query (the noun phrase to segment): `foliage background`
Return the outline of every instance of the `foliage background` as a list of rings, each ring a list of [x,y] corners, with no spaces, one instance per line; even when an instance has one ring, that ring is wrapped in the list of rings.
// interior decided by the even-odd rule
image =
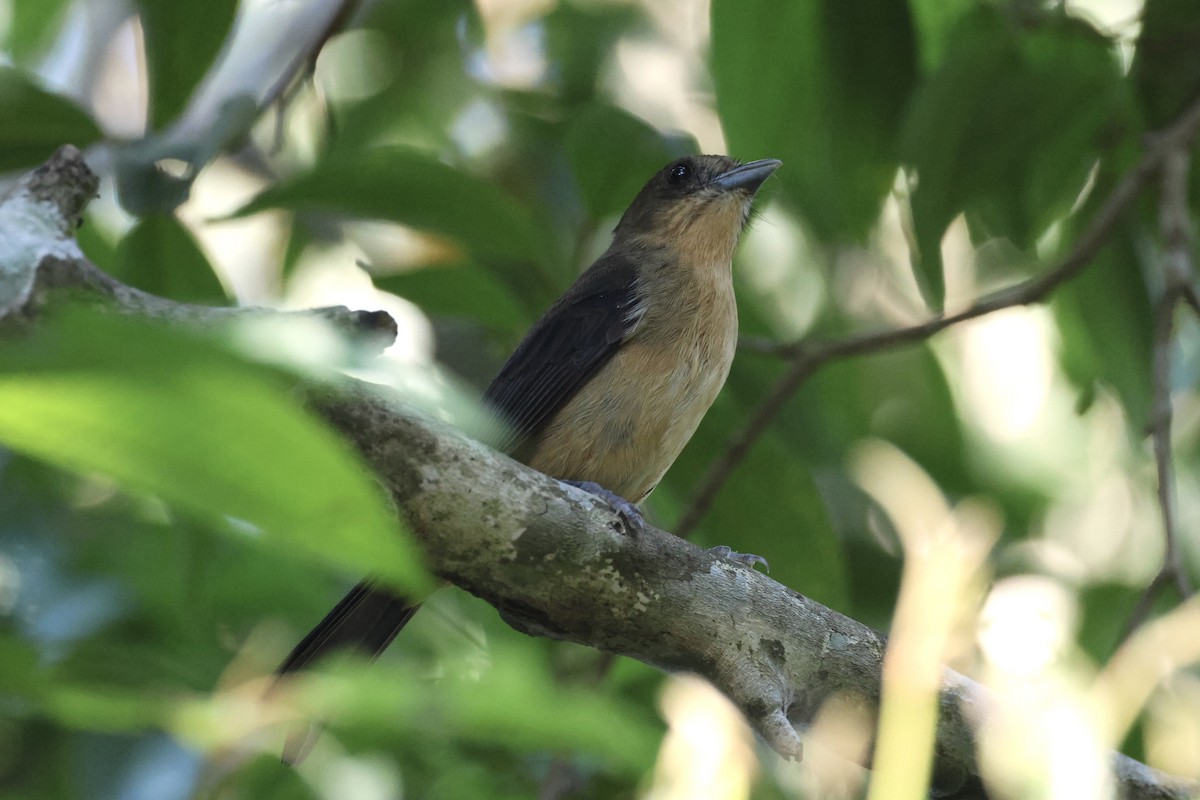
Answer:
[[[358,4],[142,0],[7,0],[0,20],[0,168],[19,174],[68,141],[89,151],[106,181],[78,237],[91,260],[126,282],[179,301],[300,306],[337,303],[391,310],[402,322],[401,342],[368,367],[302,339],[303,358],[357,368],[452,416],[460,392],[478,392],[539,313],[604,246],[617,216],[651,172],[686,151],[782,158],[734,266],[744,336],[781,342],[906,325],[1033,275],[1067,251],[1106,193],[1135,162],[1146,133],[1173,120],[1200,92],[1200,11],[1188,0],[1041,3],[1027,0],[560,2],[389,0]],[[7,344],[0,366],[1,419],[0,510],[0,792],[6,797],[528,797],[562,779],[585,797],[808,797],[818,778],[765,753],[705,687],[624,662],[598,683],[594,653],[519,637],[470,596],[442,591],[371,671],[335,663],[292,700],[330,720],[314,758],[295,772],[277,765],[281,709],[260,704],[262,677],[368,564],[382,563],[367,534],[387,528],[365,510],[361,526],[321,514],[338,498],[368,491],[347,455],[295,407],[277,373],[201,345],[81,322],[34,346]],[[832,363],[805,385],[724,486],[693,538],[769,556],[775,579],[873,626],[888,627],[902,576],[901,538],[928,486],[947,503],[981,502],[995,540],[977,603],[985,614],[945,657],[964,670],[996,676],[1010,654],[1027,682],[1052,676],[1069,699],[1111,658],[1164,556],[1154,465],[1145,431],[1153,410],[1154,303],[1164,284],[1155,192],[1115,228],[1095,262],[1044,305],[1011,309],[956,327],[923,345]],[[745,350],[703,427],[648,504],[651,521],[674,530],[705,470],[759,406],[786,365],[783,358]],[[1181,312],[1170,347],[1180,542],[1186,570],[1196,576],[1200,422],[1195,319]],[[1123,747],[1165,769],[1197,777],[1200,760],[1200,678],[1183,670],[1158,686]],[[1086,772],[1088,759],[1048,756],[1014,797],[1054,796],[1053,775]],[[36,433],[95,408],[105,396],[107,416],[53,449]],[[143,430],[145,442],[118,465],[113,443]],[[412,581],[409,555],[388,553],[397,582]],[[161,388],[186,369],[203,392]],[[1189,212],[1194,222],[1200,171],[1191,171]],[[1029,729],[1061,733],[1048,718],[1029,717]],[[1179,601],[1169,590],[1152,598],[1161,612]],[[248,535],[242,519],[272,535]]]

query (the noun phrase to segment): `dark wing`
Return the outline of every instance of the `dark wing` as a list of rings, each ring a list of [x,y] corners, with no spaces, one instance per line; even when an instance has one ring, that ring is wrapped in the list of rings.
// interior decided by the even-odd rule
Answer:
[[[636,285],[636,269],[628,255],[606,254],[586,271],[531,329],[485,392],[485,402],[511,426],[518,442],[536,434],[617,351],[623,341],[636,327],[640,314]]]

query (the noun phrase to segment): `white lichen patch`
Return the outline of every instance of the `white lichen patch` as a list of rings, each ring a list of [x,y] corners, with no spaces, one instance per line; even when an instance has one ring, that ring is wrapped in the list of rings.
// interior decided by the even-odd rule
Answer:
[[[433,464],[421,464],[418,469],[418,474],[420,479],[419,490],[423,492],[431,492],[436,491],[440,484],[441,480],[441,472],[438,466]]]
[[[635,602],[633,608],[634,611],[638,613],[645,613],[650,607],[652,600],[657,599],[651,597],[640,591],[638,591],[635,596]]]
[[[38,265],[50,257],[66,260],[83,258],[82,254],[75,241],[64,233],[65,222],[59,213],[56,205],[47,201],[35,201],[24,191],[19,191],[0,202],[0,313],[20,307],[27,301],[34,285]]]
[[[629,590],[622,576],[613,564],[612,559],[606,559],[604,565],[595,569],[596,577],[602,581],[607,583],[611,586],[613,593],[624,593]]]

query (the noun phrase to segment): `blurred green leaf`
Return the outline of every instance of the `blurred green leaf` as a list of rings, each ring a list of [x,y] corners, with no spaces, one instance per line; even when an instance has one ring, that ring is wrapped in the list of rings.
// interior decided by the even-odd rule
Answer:
[[[1142,251],[1151,246],[1147,236],[1138,234],[1135,226],[1127,224],[1118,227],[1110,236],[1108,245],[1097,254],[1084,272],[1056,291],[1052,303],[1061,338],[1060,357],[1067,374],[1083,393],[1092,394],[1096,383],[1113,387],[1140,439],[1141,426],[1150,421],[1152,387],[1153,307],[1142,269]],[[1083,216],[1094,206],[1094,202],[1088,205]]]
[[[65,97],[48,92],[36,85],[28,74],[14,68],[0,66],[0,144],[0,172],[35,165],[43,161],[63,144],[73,144],[81,149],[101,138],[101,132],[90,116]]]
[[[977,5],[977,0],[909,0],[910,7],[919,48],[921,66],[926,71],[936,68],[941,62],[958,22]]]
[[[916,262],[918,278],[930,306],[940,310],[945,295],[940,246],[945,227],[962,211],[972,212],[992,235],[1008,237],[1019,247],[1028,249],[1049,224],[1071,208],[1099,154],[1100,141],[1121,104],[1120,70],[1112,44],[1087,24],[1067,17],[1048,20],[1032,31],[1017,31],[994,10],[980,8],[958,27],[942,64],[917,93],[903,131],[903,153],[917,175],[912,201],[917,247]]]
[[[154,214],[141,220],[121,239],[110,272],[125,283],[160,296],[183,302],[206,304],[224,304],[228,297],[207,258],[191,234],[173,214]]]
[[[519,640],[498,640],[489,642],[486,667],[476,670],[452,669],[431,692],[428,678],[386,663],[371,672],[343,668],[309,679],[307,689],[315,713],[332,722],[335,733],[341,724],[360,730],[392,731],[399,727],[420,736],[423,720],[436,719],[444,731],[481,746],[499,741],[517,752],[575,750],[603,758],[611,768],[638,775],[653,763],[661,733],[661,724],[649,710],[588,686],[558,681],[541,649]]]
[[[252,534],[231,523],[216,526],[234,536],[260,536],[296,545],[300,551],[355,571],[374,574],[401,587],[418,587],[425,583],[414,550],[363,467],[349,453],[345,444],[301,410],[286,386],[268,377],[268,369],[244,363],[217,347],[169,329],[107,316],[63,315],[34,338],[0,348],[0,442],[71,470],[108,474],[130,489],[155,494],[172,504],[210,520],[228,517],[254,525]]]
[[[98,220],[94,212],[90,210],[85,214],[82,224],[75,230],[75,237],[83,253],[90,261],[101,269],[111,274],[113,265],[115,261],[118,243],[113,235],[103,227],[103,223]]]
[[[739,552],[753,552],[769,560],[772,578],[835,608],[846,608],[846,567],[842,559],[843,553],[813,479],[811,462],[795,449],[793,442],[774,429],[759,439],[717,495],[711,509],[691,539],[708,546],[725,545]],[[724,450],[729,438],[743,426],[763,398],[779,365],[748,359],[736,362],[728,382],[704,420],[651,499],[652,518],[663,516],[670,530],[709,466]]]
[[[8,3],[11,15],[6,40],[6,46],[15,61],[24,62],[33,57],[49,45],[61,25],[69,0],[39,0],[35,2],[27,1]]]
[[[0,631],[0,688],[0,695],[14,693],[29,696],[44,692],[50,685],[49,677],[39,665],[38,655],[34,647],[20,638]]]
[[[379,148],[365,151],[333,153],[320,161],[312,171],[267,189],[236,213],[239,217],[271,208],[316,209],[339,212],[366,219],[389,220],[445,235],[464,246],[473,256],[520,284],[533,285],[531,265],[544,264],[548,255],[541,235],[525,210],[493,185],[417,151],[404,148]]]
[[[1098,583],[1082,587],[1079,596],[1079,607],[1082,613],[1077,639],[1080,646],[1095,663],[1104,664],[1111,658],[1127,633],[1125,629],[1142,593],[1142,589],[1118,584]],[[1175,601],[1164,602],[1161,595],[1156,605],[1162,611],[1169,610]]]
[[[591,217],[597,220],[623,212],[649,178],[674,158],[696,150],[686,150],[676,142],[669,142],[649,124],[621,109],[607,105],[591,105],[574,117],[567,131],[565,145],[586,206]]]
[[[906,4],[885,0],[845,3],[834,0],[782,3],[765,0],[714,0],[712,7],[712,46],[711,67],[717,90],[717,103],[732,155],[745,159],[776,157],[785,162],[778,179],[785,197],[795,204],[820,239],[833,242],[862,239],[877,218],[884,198],[892,188],[898,166],[897,135],[916,69],[914,35]]]
[[[772,578],[834,608],[846,609],[848,601],[847,571],[842,546],[829,520],[828,512],[814,481],[812,469],[783,436],[766,435],[754,447],[723,488],[695,538],[709,546],[726,544],[736,551],[756,553],[769,561]],[[722,425],[707,425],[708,430],[695,436],[689,446],[699,448],[710,457],[721,450],[732,430]],[[727,417],[731,397],[715,405],[706,419]],[[753,406],[742,402],[740,414],[728,416],[743,425]],[[689,469],[683,469],[676,481],[689,481]]]
[[[45,699],[47,713],[67,727],[86,730],[116,732],[132,732],[141,731],[163,722],[166,715],[166,700],[149,698],[141,691],[122,690],[111,687],[84,687],[59,684],[50,691]]]
[[[238,4],[236,0],[209,0],[193,3],[181,3],[174,0],[137,0],[144,37],[150,94],[149,101],[150,122],[152,130],[161,130],[181,112],[201,79],[208,71],[231,29]]]
[[[547,52],[553,64],[552,79],[562,100],[567,103],[590,102],[596,98],[598,80],[619,39],[639,29],[644,22],[645,12],[635,4],[562,2],[556,4],[553,11],[544,18]]]
[[[373,275],[376,288],[394,293],[414,303],[430,314],[471,318],[494,330],[508,332],[529,324],[528,316],[511,291],[488,271],[476,264],[465,262],[456,264],[432,265],[396,274]]]
[[[1200,100],[1200,21],[1200,4],[1192,0],[1146,0],[1141,16],[1142,25],[1130,74],[1148,124],[1152,128],[1164,126],[1178,116],[1187,105]]]

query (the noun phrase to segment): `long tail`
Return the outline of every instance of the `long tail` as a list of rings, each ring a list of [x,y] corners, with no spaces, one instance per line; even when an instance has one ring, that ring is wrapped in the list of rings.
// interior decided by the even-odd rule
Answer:
[[[419,605],[364,580],[356,586],[301,640],[277,669],[277,677],[301,670],[317,659],[337,651],[351,649],[373,659],[384,650],[418,610]],[[306,721],[292,730],[285,746],[283,760],[290,765],[300,764],[316,740],[316,726]]]

